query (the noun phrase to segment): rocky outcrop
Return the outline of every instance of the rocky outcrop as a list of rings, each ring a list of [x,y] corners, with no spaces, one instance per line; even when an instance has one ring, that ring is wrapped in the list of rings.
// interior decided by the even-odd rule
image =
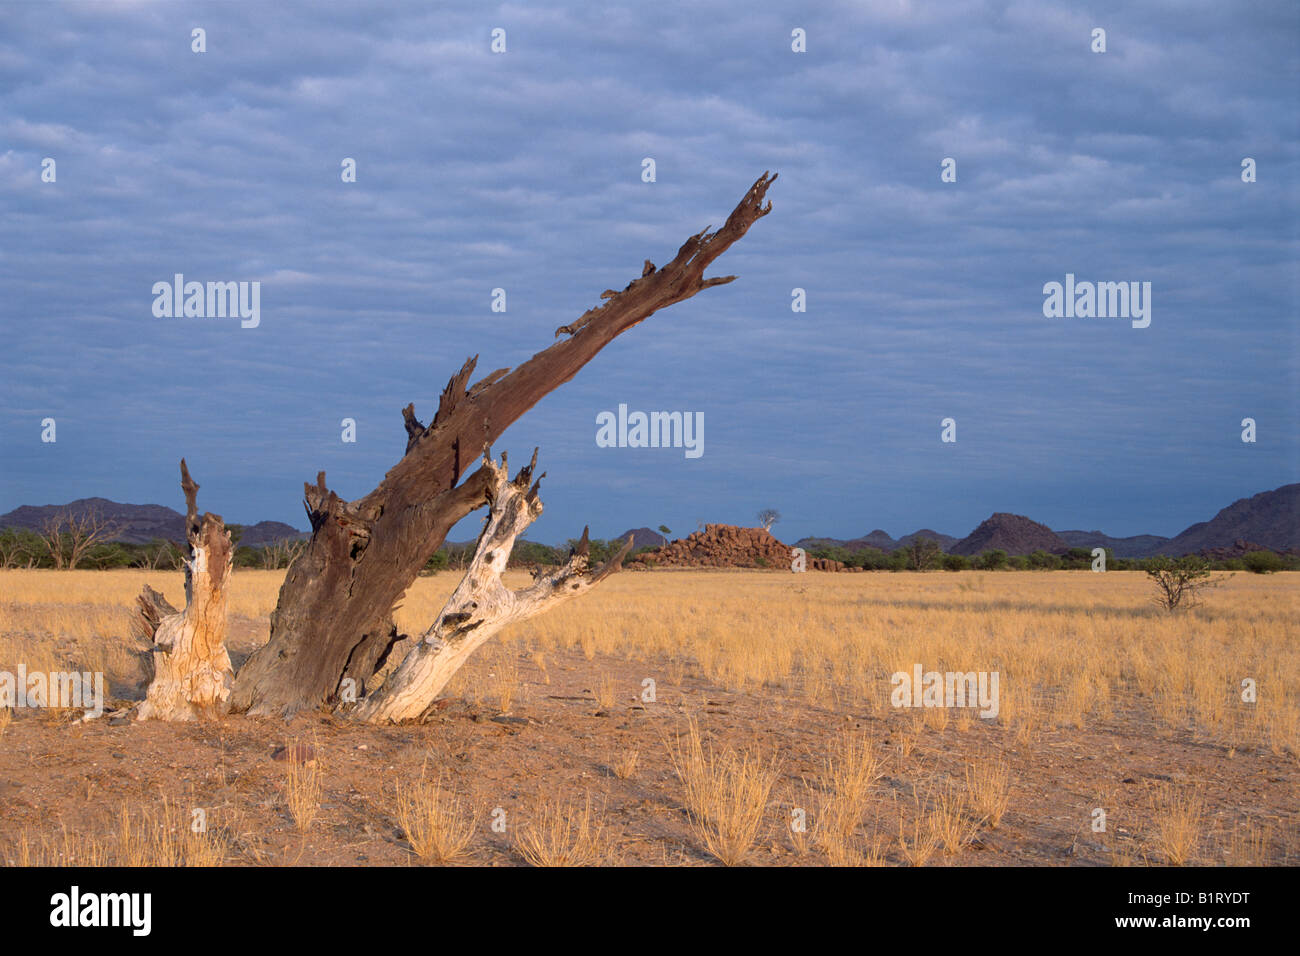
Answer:
[[[664,567],[767,568],[790,571],[794,551],[762,528],[745,528],[721,524],[709,524],[704,529],[655,550],[637,555],[629,560],[629,566]],[[839,571],[843,569],[842,563],[830,560],[806,557],[807,570]]]
[[[1220,561],[1241,558],[1252,552],[1270,550],[1261,545],[1241,539],[1237,539],[1232,546],[1202,549],[1199,553],[1200,556],[1213,561]]]

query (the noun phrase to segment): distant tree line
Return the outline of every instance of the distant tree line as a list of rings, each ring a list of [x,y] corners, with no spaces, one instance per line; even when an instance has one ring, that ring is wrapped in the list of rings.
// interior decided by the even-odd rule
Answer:
[[[853,553],[840,546],[807,549],[809,557],[832,559],[851,567],[885,571],[922,570],[1088,570],[1093,564],[1092,548],[1074,547],[1060,555],[1039,549],[1027,555],[1009,555],[1003,549],[992,549],[973,556],[944,553],[937,540],[921,538],[888,553],[869,546]],[[1286,570],[1300,570],[1300,556],[1279,554],[1265,550],[1246,553],[1244,557],[1219,560],[1200,559],[1208,570],[1265,573]],[[1139,559],[1117,559],[1111,549],[1105,549],[1107,570],[1131,570],[1144,571],[1171,559],[1162,555]]]
[[[39,531],[12,528],[0,531],[0,569],[25,568],[110,570],[116,568],[178,570],[182,565],[183,549],[179,543],[157,538],[143,544],[103,540],[112,533],[111,527],[85,521],[53,523]],[[870,546],[852,553],[842,547],[807,548],[807,556],[835,560],[847,566],[876,571],[933,570],[1085,570],[1092,567],[1092,549],[1075,547],[1060,555],[1039,549],[1028,555],[1010,555],[998,548],[971,557],[945,553],[937,541],[924,537],[888,553]],[[244,526],[227,524],[235,549],[234,561],[237,568],[283,569],[306,547],[306,540],[288,540],[253,546],[239,544]],[[1208,570],[1265,573],[1300,569],[1300,556],[1263,550],[1224,560],[1199,559]],[[508,565],[518,568],[559,566],[579,541],[572,538],[559,547],[517,540]],[[446,544],[427,561],[424,572],[464,569],[472,557],[476,543]],[[1140,559],[1118,559],[1106,548],[1106,570],[1150,571],[1169,559],[1166,555]],[[591,563],[605,562],[623,543],[619,539],[589,539]],[[643,546],[633,553],[655,550],[654,546]]]
[[[87,520],[57,516],[38,530],[12,528],[0,530],[0,569],[24,568],[108,570],[122,568],[153,570],[179,570],[183,565],[184,547],[179,543],[157,537],[143,544],[108,540],[117,530],[95,519]],[[238,544],[244,528],[238,524],[226,526],[235,547],[234,562],[236,567],[266,569],[284,569],[306,545],[305,541],[284,540],[253,546]]]

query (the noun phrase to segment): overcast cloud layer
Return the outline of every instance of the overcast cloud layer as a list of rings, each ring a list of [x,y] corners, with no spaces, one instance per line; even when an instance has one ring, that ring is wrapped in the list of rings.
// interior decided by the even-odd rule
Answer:
[[[474,353],[481,372],[517,364],[553,341],[553,333],[709,223],[717,226],[763,170],[779,171],[772,211],[712,269],[741,277],[659,314],[627,333],[509,430],[498,446],[521,460],[540,444],[547,512],[528,536],[544,542],[664,523],[683,535],[702,520],[752,525],[759,507],[781,510],[780,537],[932,529],[963,536],[994,510],[1018,511],[1055,527],[1172,535],[1237,498],[1297,480],[1297,209],[1300,6],[1296,4],[953,2],[567,4],[0,3],[0,510],[90,496],[182,506],[175,467],[183,454],[203,488],[199,503],[232,521],[285,520],[303,528],[302,485],[320,470],[345,498],[367,493],[405,448],[400,409],[410,400],[426,422],[449,375]],[[152,285],[178,273],[189,279],[261,281],[261,321],[154,318]],[[1043,317],[1043,286],[1065,278],[1150,281],[1152,322]],[[705,450],[597,448],[596,415],[618,407],[703,412]],[[939,181],[943,157],[957,160],[957,183]],[[957,443],[939,441],[944,417],[957,420]],[[1258,443],[1240,441],[1244,417],[1257,420]],[[356,158],[357,183],[341,182],[342,158]],[[192,28],[206,29],[207,53],[191,52]],[[494,287],[507,290],[507,313],[490,311]],[[492,29],[506,30],[507,53],[490,52]],[[357,442],[341,442],[341,419],[356,419]],[[807,30],[807,53],[791,52],[793,28]],[[1107,52],[1090,52],[1093,28],[1106,29]],[[1242,183],[1242,158],[1256,160],[1258,182]],[[40,181],[44,157],[57,160],[57,182]],[[40,441],[45,417],[57,420],[57,443]],[[806,289],[807,312],[791,311],[793,288]],[[655,159],[657,182],[641,181],[643,158]],[[472,516],[451,537],[473,536]]]

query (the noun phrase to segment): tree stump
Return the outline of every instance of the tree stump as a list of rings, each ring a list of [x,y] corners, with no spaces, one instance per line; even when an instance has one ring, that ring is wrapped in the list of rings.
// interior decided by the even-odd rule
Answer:
[[[186,720],[219,716],[226,711],[233,683],[233,670],[225,645],[228,588],[233,565],[233,548],[221,516],[210,513],[197,515],[196,495],[198,488],[181,459],[182,486],[187,502],[187,549],[185,561],[186,607],[179,612],[147,584],[139,598],[139,630],[152,639],[154,672],[144,700],[137,709],[137,719]]]

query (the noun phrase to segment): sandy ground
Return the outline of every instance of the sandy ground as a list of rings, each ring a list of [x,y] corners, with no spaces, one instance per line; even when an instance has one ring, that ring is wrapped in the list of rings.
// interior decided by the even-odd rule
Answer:
[[[518,657],[519,699],[505,716],[489,705],[453,697],[422,726],[369,727],[322,715],[299,716],[292,723],[232,716],[216,723],[168,725],[110,718],[71,724],[69,715],[20,711],[0,738],[0,857],[15,863],[17,840],[62,831],[110,840],[120,807],[156,805],[165,795],[187,813],[201,807],[229,865],[417,865],[397,821],[395,785],[444,771],[479,812],[468,864],[521,865],[514,834],[545,799],[592,800],[602,820],[601,860],[615,864],[691,865],[715,863],[690,825],[667,745],[693,715],[709,746],[757,749],[780,760],[780,771],[750,864],[823,864],[827,859],[811,846],[801,853],[787,826],[793,809],[813,802],[822,758],[845,729],[863,733],[884,760],[864,821],[864,842],[876,836],[888,865],[904,862],[898,844],[899,818],[910,821],[936,790],[949,782],[960,787],[968,761],[999,756],[1010,771],[1009,807],[997,829],[982,825],[970,845],[955,854],[935,853],[927,865],[1097,865],[1162,863],[1151,848],[1152,796],[1161,785],[1204,785],[1205,823],[1192,862],[1233,863],[1232,834],[1249,822],[1267,833],[1262,859],[1271,864],[1300,864],[1297,815],[1300,775],[1295,759],[1263,750],[1236,750],[1157,731],[1119,705],[1111,720],[1091,720],[1085,729],[1043,729],[1018,744],[1011,730],[976,719],[969,727],[928,728],[909,711],[833,712],[780,693],[737,695],[711,685],[688,668],[677,687],[662,681],[663,668],[609,656],[551,652],[544,675],[528,657]],[[310,744],[322,776],[320,814],[304,833],[296,828],[286,804],[286,763],[272,755],[293,740]],[[595,674],[608,675],[617,690],[614,706],[600,711],[593,687]],[[618,756],[638,751],[636,772],[620,780],[611,769]],[[649,671],[659,676],[655,703],[640,701],[641,682]],[[1093,809],[1106,810],[1107,832],[1092,832]]]

